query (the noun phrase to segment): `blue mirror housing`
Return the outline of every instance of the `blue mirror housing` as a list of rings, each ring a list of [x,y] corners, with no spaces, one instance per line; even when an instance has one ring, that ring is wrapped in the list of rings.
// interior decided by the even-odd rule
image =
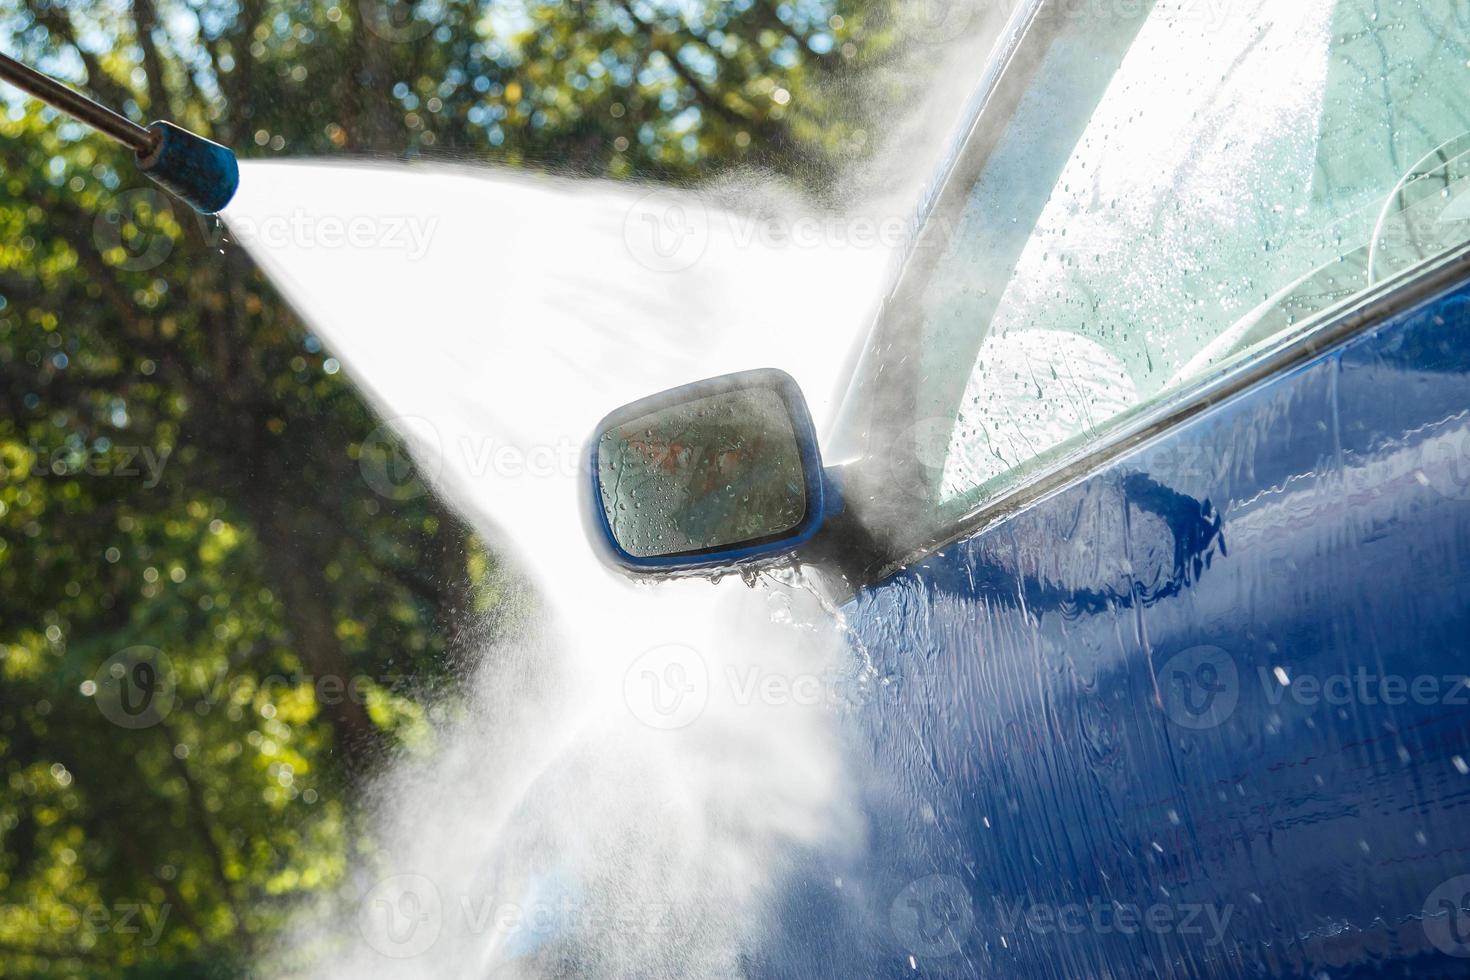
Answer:
[[[589,536],[603,558],[625,572],[660,576],[767,564],[789,554],[815,534],[835,504],[834,489],[824,474],[814,426],[798,384],[788,375],[773,368],[726,375],[671,389],[621,407],[604,418],[594,430],[586,455],[585,500]]]

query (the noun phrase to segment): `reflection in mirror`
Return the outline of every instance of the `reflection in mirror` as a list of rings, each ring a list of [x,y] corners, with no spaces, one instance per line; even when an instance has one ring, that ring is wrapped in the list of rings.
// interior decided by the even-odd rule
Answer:
[[[787,405],[779,391],[761,386],[708,395],[659,409],[605,430],[598,436],[597,473],[601,505],[615,540],[626,553],[639,558],[684,555],[758,542],[789,531],[803,522],[808,506],[802,455]]]

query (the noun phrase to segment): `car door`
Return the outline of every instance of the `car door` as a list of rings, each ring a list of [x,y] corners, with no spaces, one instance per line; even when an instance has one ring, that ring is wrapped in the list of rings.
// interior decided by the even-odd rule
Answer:
[[[869,838],[849,865],[816,869],[779,917],[788,939],[770,954],[772,971],[835,976],[1431,976],[1464,974],[1470,961],[1470,255],[1470,25],[1455,4],[1337,2],[1028,7],[995,54],[1006,62],[861,362],[830,458],[842,459],[853,528],[841,562],[852,651],[878,695],[850,712],[851,757],[869,776]]]

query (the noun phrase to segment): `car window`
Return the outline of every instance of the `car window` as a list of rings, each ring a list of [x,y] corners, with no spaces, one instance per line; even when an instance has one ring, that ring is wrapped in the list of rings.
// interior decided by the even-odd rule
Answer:
[[[916,417],[933,421],[932,466],[941,509],[956,510],[996,496],[1051,459],[1087,443],[1138,407],[1169,393],[1326,307],[1470,235],[1466,131],[1470,129],[1470,24],[1463,6],[1434,0],[1387,5],[1372,1],[1202,4],[1187,2],[1148,5],[1132,16],[1098,5],[1063,5],[1065,19],[984,164],[922,294]],[[1417,175],[1424,186],[1406,191],[1400,180]]]

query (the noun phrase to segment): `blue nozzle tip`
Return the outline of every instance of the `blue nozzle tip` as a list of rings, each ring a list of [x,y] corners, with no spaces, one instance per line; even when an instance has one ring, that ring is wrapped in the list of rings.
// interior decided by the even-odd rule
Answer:
[[[157,142],[151,153],[138,155],[137,164],[140,171],[203,214],[214,214],[222,210],[234,196],[239,182],[238,164],[232,150],[165,121],[151,123],[149,130],[157,135]]]

